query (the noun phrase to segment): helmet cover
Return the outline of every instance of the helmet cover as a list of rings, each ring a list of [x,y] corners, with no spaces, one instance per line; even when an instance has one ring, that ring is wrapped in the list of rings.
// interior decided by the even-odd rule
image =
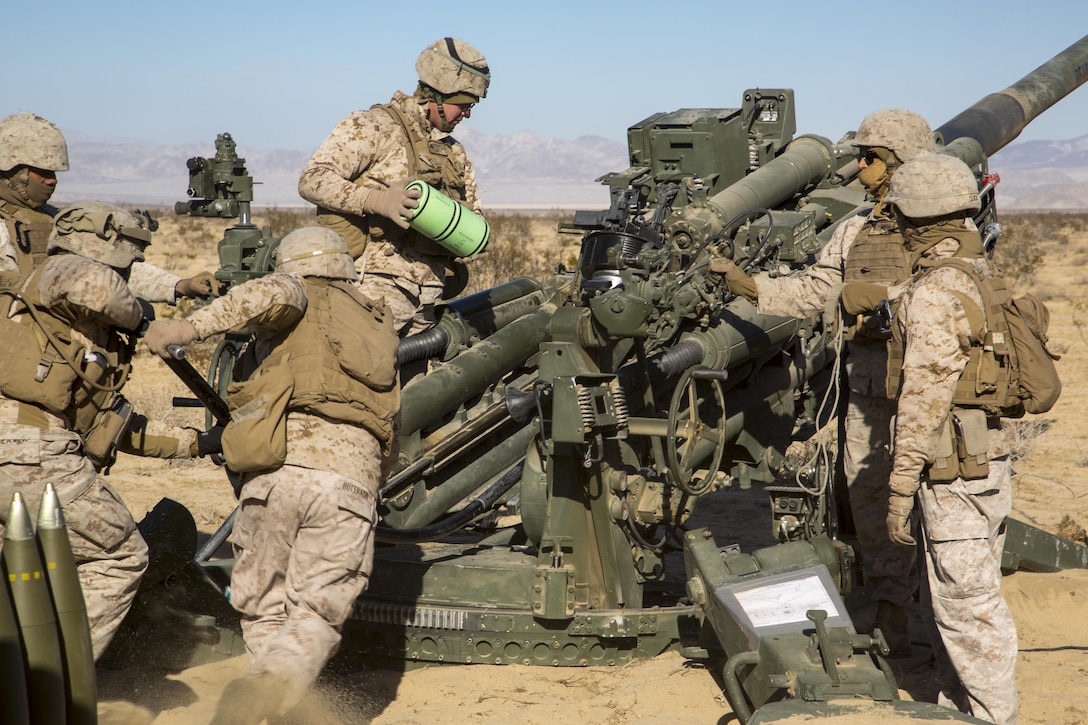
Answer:
[[[144,261],[143,250],[150,244],[152,235],[147,218],[132,214],[117,206],[99,201],[89,201],[66,207],[57,213],[46,251],[63,250],[98,261],[116,269],[123,270],[129,268],[133,262]]]
[[[418,56],[416,67],[420,81],[444,96],[454,96],[460,94],[469,95],[474,102],[485,97],[490,81],[490,73],[486,58],[475,48],[463,40],[446,37],[431,44]]]
[[[876,111],[865,117],[861,122],[851,144],[860,147],[880,147],[890,149],[901,163],[921,155],[935,152],[936,148],[933,133],[925,119],[915,112],[898,108],[890,108]]]
[[[312,226],[297,229],[284,236],[278,247],[276,271],[302,275],[354,281],[358,279],[354,266],[354,262],[342,237],[330,229]]]
[[[0,171],[8,171],[20,165],[56,172],[69,170],[68,151],[65,138],[57,126],[51,122],[30,112],[25,112],[10,115],[0,121]]]
[[[885,204],[895,205],[903,215],[913,218],[921,218],[942,216],[961,211],[977,212],[981,207],[978,183],[971,169],[962,160],[946,154],[929,154],[911,160],[902,165],[892,176]]]

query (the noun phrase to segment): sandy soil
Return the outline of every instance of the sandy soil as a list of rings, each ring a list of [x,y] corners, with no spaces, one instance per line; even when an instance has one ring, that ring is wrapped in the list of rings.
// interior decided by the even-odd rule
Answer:
[[[297,722],[402,725],[472,722],[484,725],[514,722],[543,725],[705,723],[736,723],[714,675],[671,652],[655,659],[619,667],[553,668],[447,665],[405,672],[382,669],[327,672],[298,712]],[[1052,312],[1051,335],[1064,356],[1059,365],[1066,385],[1061,401],[1049,414],[1017,423],[1024,458],[1016,463],[1015,517],[1054,532],[1066,515],[1082,526],[1088,519],[1088,458],[1080,415],[1088,402],[1088,345],[1083,328],[1087,282],[1080,265],[1068,263],[1074,252],[1082,262],[1088,254],[1088,232],[1076,232],[1060,249],[1053,243],[1033,287],[1045,296]],[[1018,572],[1004,578],[1003,589],[1017,621],[1020,653],[1017,672],[1023,725],[1082,725],[1088,723],[1088,570],[1048,574]],[[156,671],[99,671],[101,719],[104,723],[204,724],[209,721],[224,684],[246,668],[244,656],[174,674]],[[164,495],[182,502],[192,511],[202,534],[209,535],[233,509],[234,499],[220,469],[205,461],[170,463],[123,456],[110,475],[138,519]],[[761,499],[724,490],[702,508],[719,542],[766,536],[770,518]],[[178,423],[200,424],[203,416],[192,410],[169,411],[169,397],[186,393],[159,362],[141,357],[129,392],[139,408],[161,411]],[[206,259],[179,257],[162,248],[148,260],[186,274],[207,267]],[[926,694],[925,672],[913,676],[914,694]],[[726,516],[740,504],[752,515]],[[871,722],[861,716],[832,722]],[[912,623],[917,640],[921,622]]]

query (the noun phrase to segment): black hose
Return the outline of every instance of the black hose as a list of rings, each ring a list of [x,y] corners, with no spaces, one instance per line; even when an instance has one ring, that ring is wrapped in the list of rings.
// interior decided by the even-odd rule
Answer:
[[[449,341],[449,334],[444,328],[436,326],[421,333],[400,340],[397,352],[398,364],[403,365],[433,357],[444,351]]]
[[[702,362],[705,352],[701,344],[694,340],[686,340],[646,360],[649,375],[652,383],[663,380],[678,374]],[[638,363],[632,363],[620,369],[617,374],[621,385],[627,391],[634,389],[639,377]]]
[[[379,542],[393,544],[417,543],[425,541],[432,541],[462,528],[490,509],[500,497],[520,481],[524,462],[520,462],[511,469],[475,499],[458,512],[436,523],[424,527],[411,529],[393,529],[380,523],[375,527],[376,537]]]

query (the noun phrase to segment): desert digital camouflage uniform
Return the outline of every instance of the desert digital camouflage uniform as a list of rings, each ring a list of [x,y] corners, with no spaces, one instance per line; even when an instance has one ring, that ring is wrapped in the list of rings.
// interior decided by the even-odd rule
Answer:
[[[14,286],[46,259],[48,238],[52,230],[57,208],[41,200],[41,196],[50,197],[55,186],[47,190],[32,192],[26,170],[29,165],[53,172],[69,170],[66,140],[58,128],[47,120],[28,112],[10,115],[0,121],[0,285]],[[183,278],[138,260],[131,266],[129,277],[130,287],[136,296],[151,302],[164,302],[176,304],[178,294],[177,285]]]
[[[890,440],[895,404],[886,394],[887,352],[883,341],[862,339],[858,337],[846,344],[845,365],[849,389],[843,446],[844,466],[852,515],[860,546],[863,572],[873,600],[904,606],[910,601],[916,587],[912,574],[916,548],[890,541],[885,525],[887,510],[887,483],[891,470]],[[893,243],[903,244],[898,231],[885,213],[875,211],[867,215],[856,215],[840,224],[814,264],[799,276],[771,278],[762,274],[753,277],[758,293],[758,311],[764,314],[805,317],[822,312],[830,299],[836,297],[845,277],[849,255],[859,247],[858,241],[882,236]]]
[[[890,486],[892,493],[904,496],[917,496],[933,613],[944,650],[938,653],[938,675],[942,689],[939,702],[1001,725],[1015,724],[1018,707],[1014,672],[1017,653],[1016,625],[1000,591],[1000,564],[1004,536],[1000,526],[1012,507],[1011,469],[1004,436],[996,418],[989,427],[989,476],[983,479],[931,482],[925,470],[932,460],[939,435],[951,411],[954,388],[968,361],[971,331],[962,299],[969,299],[982,308],[982,298],[975,283],[963,272],[944,266],[922,276],[907,292],[895,320],[904,332],[905,348],[895,430],[895,451]],[[960,245],[948,239],[926,254],[932,257],[950,257]],[[983,258],[970,260],[984,280],[994,273]]]
[[[386,189],[418,177],[480,214],[481,210],[474,170],[461,143],[431,124],[419,97],[397,92],[387,105],[351,113],[340,121],[307,163],[299,179],[299,194],[318,207],[318,222],[342,234],[355,260],[362,293],[376,300],[384,298],[394,316],[394,326],[401,337],[419,333],[434,325],[434,305],[441,300],[447,267],[452,258],[433,243],[377,214],[358,215],[364,199],[371,189]],[[414,146],[424,154],[413,165],[410,155]]]
[[[231,603],[242,615],[243,634],[250,659],[249,673],[225,691],[215,722],[257,721],[295,706],[340,645],[340,631],[359,595],[366,589],[373,562],[373,536],[378,486],[389,459],[393,428],[382,439],[362,425],[300,410],[295,397],[305,385],[299,375],[313,372],[309,363],[297,363],[302,370],[289,369],[294,385],[286,415],[286,459],[280,466],[241,475],[240,510],[232,533],[235,561],[231,579]],[[323,280],[290,272],[274,272],[238,286],[186,319],[192,329],[180,339],[183,343],[239,327],[254,328],[254,355],[246,363],[271,376],[263,363],[284,346],[294,345],[291,338],[303,325],[315,324],[325,333],[313,298]],[[342,269],[333,262],[320,274],[335,282],[355,279],[352,261],[342,240],[328,229],[306,228],[287,235],[281,244],[278,270],[291,265],[303,271],[332,257],[342,258]],[[389,368],[385,380],[397,404],[389,414],[395,417],[399,402],[395,363],[396,336],[385,312]],[[300,235],[317,242],[292,257],[289,248]],[[155,352],[152,340],[160,323],[153,323],[146,339]],[[343,321],[351,328],[364,328],[361,318]],[[327,243],[325,236],[333,238],[340,250]],[[382,340],[368,339],[370,345],[384,344]],[[240,372],[245,380],[254,373]]]
[[[177,284],[183,279],[179,276],[145,262],[133,262],[129,276],[129,287],[136,297],[152,302],[165,302],[173,306],[177,301]],[[29,262],[31,256],[20,254],[12,240],[14,219],[4,213],[4,208],[0,205],[0,279],[15,287],[33,266],[28,267],[26,272],[20,265],[20,259],[24,258]],[[42,221],[52,229],[52,216],[57,210],[48,206],[37,214],[46,218]]]
[[[840,318],[844,329],[844,353],[847,383],[846,410],[843,425],[842,456],[851,512],[861,551],[862,572],[872,600],[877,604],[876,623],[884,632],[895,656],[904,656],[911,650],[905,610],[917,586],[913,573],[916,548],[889,540],[885,524],[887,512],[887,481],[891,470],[890,430],[895,404],[887,399],[885,381],[887,366],[886,337],[871,309],[856,319]],[[924,118],[906,109],[891,108],[874,111],[863,118],[851,143],[860,149],[858,180],[876,203],[866,215],[854,215],[840,224],[814,264],[796,277],[771,277],[759,274],[752,279],[760,313],[805,317],[820,313],[847,287],[857,282],[886,287],[889,299],[900,292],[911,271],[895,221],[883,203],[891,179],[903,163],[934,150],[933,134]]]
[[[45,484],[52,481],[62,504],[90,626],[94,658],[101,656],[134,600],[139,580],[148,565],[148,550],[127,507],[84,452],[80,434],[73,429],[73,416],[52,414],[41,406],[0,395],[0,501],[9,502],[15,490],[22,492],[30,511],[37,511]],[[71,324],[74,339],[83,340],[83,349],[108,348],[115,329],[132,330],[141,325],[142,308],[120,275],[108,266],[74,254],[51,255],[42,266],[40,274],[25,281],[26,286],[38,282],[35,290],[26,290],[38,297],[38,309],[49,311]],[[162,424],[134,414],[126,437],[119,442],[119,451],[168,458],[187,458],[195,454],[197,431]],[[12,320],[26,315],[18,303],[11,306]],[[7,517],[7,506],[0,506],[0,517]]]

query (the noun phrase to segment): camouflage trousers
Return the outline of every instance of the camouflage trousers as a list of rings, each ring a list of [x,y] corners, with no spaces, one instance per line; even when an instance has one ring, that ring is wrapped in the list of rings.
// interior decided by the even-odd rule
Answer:
[[[0,523],[5,523],[11,498],[15,491],[22,492],[32,519],[36,518],[45,484],[52,481],[60,499],[79,580],[86,606],[94,657],[96,661],[105,650],[131,606],[141,578],[148,565],[148,549],[137,529],[133,517],[117,493],[97,475],[93,465],[83,454],[79,437],[67,431],[40,431],[34,427],[4,425],[0,431],[0,501]]]
[[[899,606],[908,605],[916,588],[915,579],[912,573],[915,561],[915,547],[895,543],[889,537],[886,525],[889,492],[888,483],[892,467],[890,452],[891,422],[895,412],[895,401],[850,390],[845,423],[844,466],[852,515],[859,543],[863,575],[874,602],[886,601]]]
[[[282,683],[282,702],[269,707],[285,711],[298,702],[339,647],[341,629],[357,597],[366,589],[373,562],[373,527],[376,517],[374,491],[381,461],[378,440],[373,439],[373,468],[350,478],[331,472],[286,465],[274,471],[251,476],[241,488],[241,508],[233,530],[233,546],[236,560],[231,579],[231,603],[242,615],[243,636],[250,659],[249,677]],[[369,484],[360,482],[361,478],[373,476]]]
[[[946,484],[924,483],[918,494],[922,536],[933,615],[939,637],[937,674],[942,686],[938,702],[1000,725],[1014,725],[1018,710],[1015,668],[1018,648],[1015,623],[1000,590],[1000,567],[1004,538],[1001,526],[1012,507],[1011,466],[1006,455],[990,461],[990,475],[985,479],[966,481],[958,479]]]
[[[406,278],[368,271],[362,278],[358,288],[363,294],[375,300],[384,299],[393,316],[394,329],[401,338],[424,332],[436,323],[435,306],[442,298],[442,284],[437,278],[431,283],[418,284]]]

